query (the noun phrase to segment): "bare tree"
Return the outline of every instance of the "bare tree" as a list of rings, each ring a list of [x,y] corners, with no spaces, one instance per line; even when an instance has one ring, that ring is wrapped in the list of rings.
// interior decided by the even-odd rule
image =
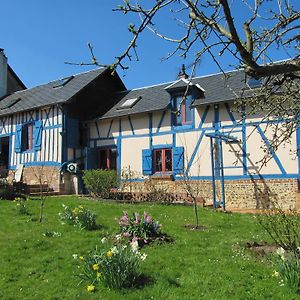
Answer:
[[[55,172],[57,172],[58,171],[54,168],[44,167],[46,166],[42,165],[38,167],[31,167],[32,172],[34,175],[37,181],[37,185],[39,186],[40,206],[39,218],[39,222],[43,222],[44,212],[45,200],[51,190],[51,184],[54,178]]]
[[[247,98],[248,114],[263,110],[267,121],[280,117],[286,121],[283,126],[269,122],[273,132],[272,146],[275,151],[280,145],[288,140],[299,125],[298,116],[300,112],[299,96],[300,86],[299,74],[300,68],[300,5],[299,0],[238,0],[234,1],[222,0],[124,0],[115,10],[127,15],[132,15],[137,24],[129,24],[128,30],[132,33],[132,37],[127,47],[121,54],[117,55],[115,60],[110,66],[113,71],[118,67],[124,70],[128,68],[128,62],[134,59],[139,60],[137,49],[139,38],[148,29],[160,39],[174,45],[173,51],[165,55],[165,59],[178,55],[191,61],[193,66],[191,77],[194,76],[195,66],[200,63],[204,56],[208,54],[226,78],[224,69],[229,66],[245,70],[245,90],[249,90],[247,83],[247,76],[252,78],[261,79],[262,88],[253,90],[251,96],[253,101],[248,101],[250,93],[243,95]],[[90,43],[89,45],[92,61],[88,63],[80,63],[101,66],[108,66],[99,62]],[[169,31],[163,26],[171,19],[174,23],[174,28],[170,36],[164,33]],[[276,62],[276,56],[279,51],[288,59],[280,63]],[[241,97],[240,91],[236,91],[237,99]],[[161,22],[161,15],[166,22]],[[268,149],[264,150],[268,153]]]
[[[262,111],[268,125],[265,131],[272,130],[271,144],[264,148],[265,155],[261,162],[265,165],[272,156],[272,151],[276,151],[281,145],[287,143],[299,125],[300,103],[300,79],[299,75],[300,67],[300,10],[299,0],[242,0],[238,1],[218,0],[160,0],[154,1],[132,0],[125,0],[116,10],[124,13],[138,15],[140,22],[136,24],[130,24],[128,28],[133,36],[126,50],[116,58],[112,68],[119,66],[123,69],[128,68],[123,61],[134,59],[138,60],[137,46],[138,38],[145,30],[149,30],[163,40],[174,44],[174,51],[167,55],[166,59],[176,54],[193,61],[191,78],[194,74],[195,67],[205,55],[209,55],[226,78],[223,61],[228,61],[237,69],[243,69],[245,73],[245,83],[244,92],[236,91],[236,108],[245,107],[245,98],[248,112],[240,111],[245,114],[255,114]],[[159,21],[160,14],[173,19],[175,29],[170,37],[164,33],[164,29]],[[260,88],[251,88],[247,83],[248,78],[254,78],[260,80]],[[288,59],[279,63],[275,59],[276,53],[280,51]],[[271,122],[280,119],[285,122]]]

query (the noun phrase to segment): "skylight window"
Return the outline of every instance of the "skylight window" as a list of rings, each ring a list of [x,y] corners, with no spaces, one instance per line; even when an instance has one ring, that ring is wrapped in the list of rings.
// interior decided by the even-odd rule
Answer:
[[[0,103],[0,109],[2,110],[7,109],[11,107],[17,103],[22,99],[20,98],[16,98],[18,99],[11,99],[7,101],[4,101],[7,103]]]
[[[74,76],[70,76],[65,78],[64,78],[57,81],[56,81],[54,86],[52,87],[55,88],[56,88],[64,86],[74,78]]]
[[[116,109],[119,110],[120,110],[132,108],[141,98],[140,96],[136,98],[127,99],[123,104],[122,104]]]

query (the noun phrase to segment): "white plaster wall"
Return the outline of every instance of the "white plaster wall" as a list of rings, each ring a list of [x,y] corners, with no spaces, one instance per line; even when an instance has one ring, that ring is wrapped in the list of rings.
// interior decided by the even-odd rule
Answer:
[[[205,121],[202,126],[204,128],[211,127],[213,126],[214,118],[214,107],[211,105],[210,104],[209,110],[206,117]],[[206,107],[207,106],[203,107],[205,106],[201,107],[200,114],[199,112],[200,118],[202,117]],[[199,119],[199,122],[195,124],[197,125],[195,126],[198,126],[200,121]]]
[[[159,132],[170,131],[171,129],[171,124],[170,126],[171,120],[171,113],[170,109],[167,110],[165,114],[161,125],[159,129]],[[163,111],[158,111],[160,112],[154,112],[153,115],[152,119],[153,131],[154,133],[157,132],[159,124],[163,115]]]
[[[149,138],[144,138],[138,137],[140,138],[134,138],[122,139],[121,164],[121,169],[128,168],[130,165],[130,169],[135,172],[141,176],[142,174],[142,149],[149,149]]]
[[[211,172],[210,151],[209,138],[204,136],[196,154],[192,165],[190,169],[189,176],[210,176]],[[195,149],[195,147],[200,137],[201,132],[192,132],[188,133],[181,133],[177,134],[176,138],[177,142],[177,146],[182,146],[185,148],[184,153],[185,158],[184,159],[184,164],[186,169],[188,164]]]
[[[165,134],[167,135],[153,136],[153,146],[158,145],[172,144],[172,135],[170,134]]]
[[[96,141],[96,147],[112,146],[116,146],[117,144],[117,139],[109,139],[105,140],[100,140]],[[94,142],[92,146],[93,148],[94,146]]]
[[[139,115],[133,115],[131,118],[133,126],[136,135],[137,134],[148,134],[149,132],[149,118],[148,114],[143,114]]]

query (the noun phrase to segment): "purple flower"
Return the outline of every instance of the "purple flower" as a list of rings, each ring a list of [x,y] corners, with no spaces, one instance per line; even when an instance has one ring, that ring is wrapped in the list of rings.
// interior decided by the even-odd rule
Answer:
[[[127,212],[124,212],[124,214],[119,220],[119,225],[122,226],[128,226],[129,224],[129,217]]]
[[[140,222],[140,217],[138,213],[134,213],[135,221],[134,222],[135,224],[139,224]]]
[[[135,243],[138,242],[139,238],[138,238],[134,236],[132,239],[131,243]]]
[[[148,222],[148,224],[152,222],[152,217],[145,212],[144,213],[144,220],[147,225]]]

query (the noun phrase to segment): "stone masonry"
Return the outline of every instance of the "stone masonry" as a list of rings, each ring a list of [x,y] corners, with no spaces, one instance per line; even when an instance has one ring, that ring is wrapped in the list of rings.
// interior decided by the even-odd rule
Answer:
[[[227,208],[254,209],[266,209],[271,208],[277,203],[282,209],[296,208],[298,189],[298,184],[297,179],[265,180],[259,179],[236,180],[225,181],[225,199]],[[130,191],[139,193],[146,192],[150,192],[154,189],[159,191],[176,195],[185,195],[188,199],[187,192],[188,188],[193,190],[198,196],[197,198],[202,199],[208,205],[212,204],[212,185],[211,181],[204,180],[202,181],[189,181],[188,186],[182,181],[156,180],[146,180],[145,183],[139,182],[131,183]],[[216,181],[216,188],[217,200],[221,201],[221,185],[220,181]],[[125,191],[129,191],[129,186],[127,186]],[[184,197],[180,197],[180,199],[184,199]]]

